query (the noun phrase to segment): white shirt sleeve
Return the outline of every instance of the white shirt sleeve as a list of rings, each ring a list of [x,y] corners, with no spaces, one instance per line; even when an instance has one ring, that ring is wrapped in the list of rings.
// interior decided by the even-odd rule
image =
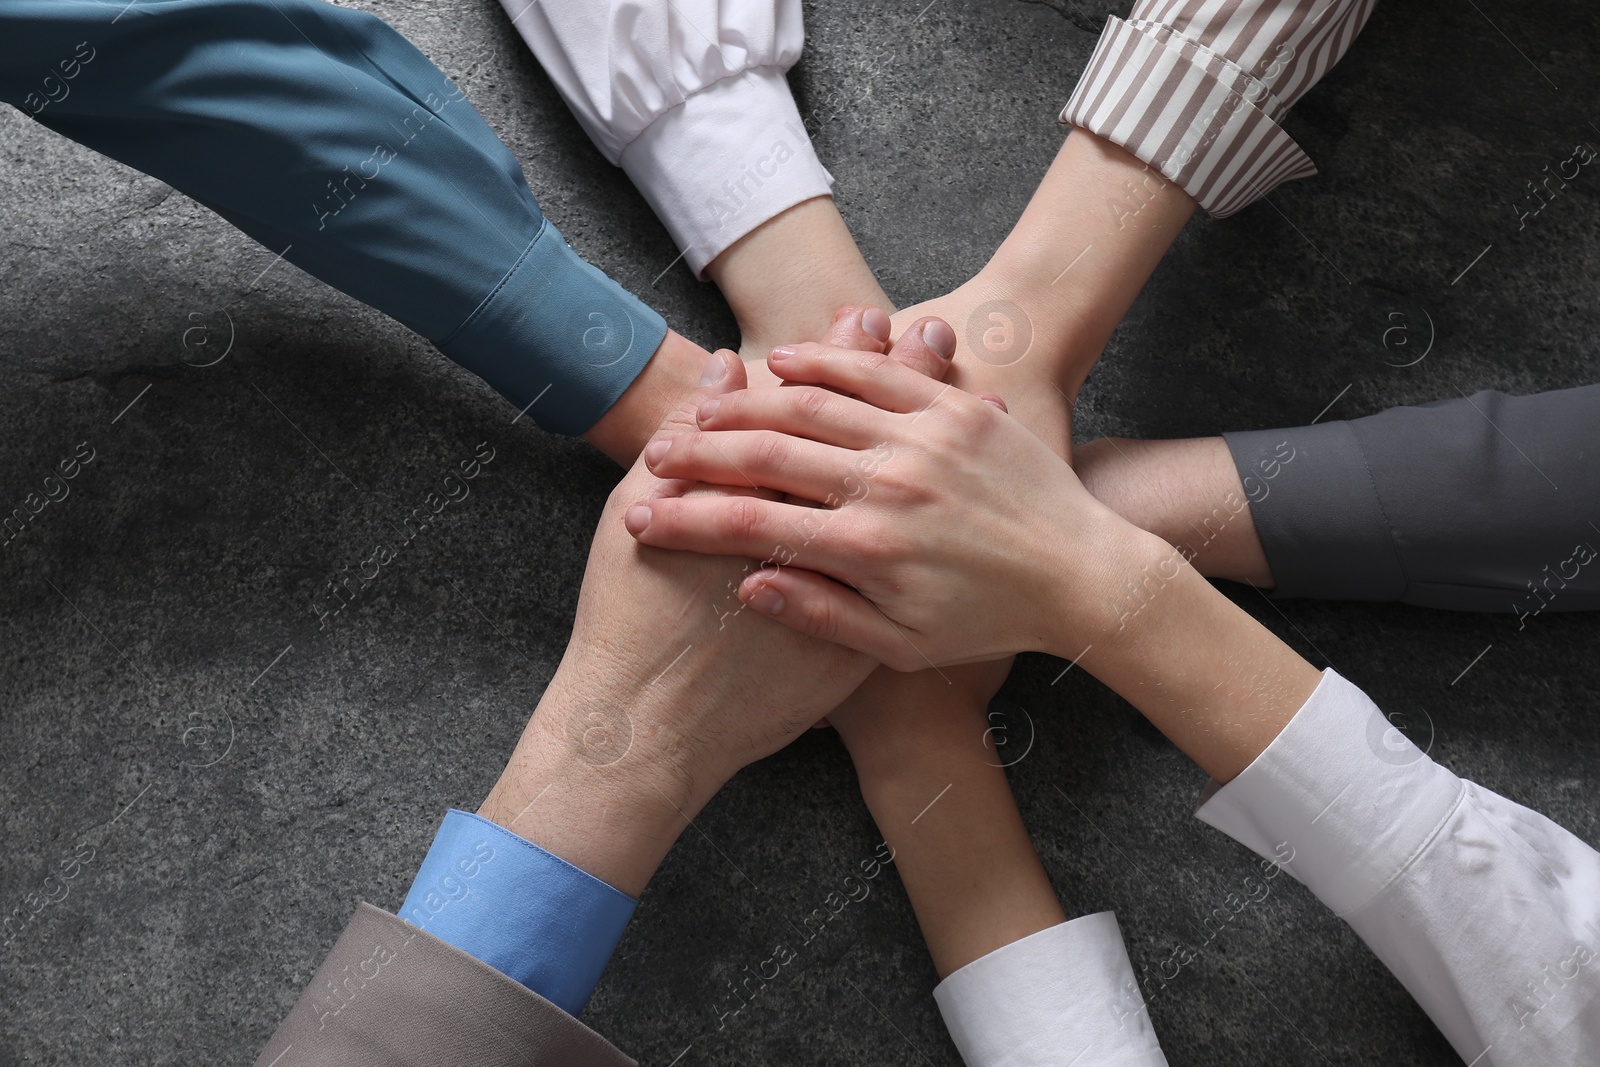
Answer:
[[[997,949],[947,976],[933,993],[950,1035],[968,1067],[1090,1067],[1166,1067],[1167,1063],[1152,1027],[1113,913],[1102,912],[1062,923]]]
[[[1310,698],[1276,740],[1232,783],[1208,787],[1197,816],[1287,869],[1355,930],[1417,1000],[1467,1064],[1477,1067],[1540,1067],[1600,1062],[1600,853],[1548,819],[1455,775],[1434,762],[1396,730],[1364,693],[1330,670]]]
[[[830,193],[832,178],[818,160],[784,75],[801,54],[804,32],[800,0],[500,0],[508,14],[596,145],[626,172],[666,226],[698,277],[711,260],[749,231],[797,203]]]

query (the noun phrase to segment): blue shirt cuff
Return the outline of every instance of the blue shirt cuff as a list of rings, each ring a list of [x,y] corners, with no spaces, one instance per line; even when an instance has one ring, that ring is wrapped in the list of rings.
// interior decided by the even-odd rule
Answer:
[[[449,810],[398,914],[403,919],[506,974],[575,1017],[582,1011],[629,920],[638,901],[495,823],[467,811]]]

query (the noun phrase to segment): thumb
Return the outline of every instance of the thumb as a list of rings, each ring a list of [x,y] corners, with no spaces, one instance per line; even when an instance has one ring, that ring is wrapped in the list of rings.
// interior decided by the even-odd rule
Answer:
[[[710,396],[719,395],[745,388],[747,384],[747,376],[744,364],[738,354],[728,349],[720,349],[709,354],[702,376],[693,394],[694,408],[698,409],[699,402]]]
[[[915,321],[892,346],[888,353],[891,358],[905,366],[938,381],[944,380],[956,350],[956,335],[948,324],[936,317],[925,317]]]
[[[702,402],[710,397],[733,392],[747,387],[747,377],[744,363],[736,353],[725,348],[709,353],[698,385],[673,406],[651,440],[685,431],[698,429],[698,410]]]
[[[836,312],[828,330],[822,338],[822,343],[830,346],[868,352],[880,353],[884,351],[891,333],[892,323],[887,313],[875,307],[847,306]]]

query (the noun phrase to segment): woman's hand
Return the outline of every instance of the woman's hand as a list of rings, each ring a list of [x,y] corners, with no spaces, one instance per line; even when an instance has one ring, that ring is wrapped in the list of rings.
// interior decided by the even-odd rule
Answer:
[[[901,670],[995,658],[1029,649],[1071,656],[1124,621],[1122,583],[1173,550],[1119,518],[1085,491],[1068,465],[1023,425],[993,405],[900,366],[882,355],[807,344],[775,350],[768,364],[791,388],[734,392],[700,406],[697,430],[652,442],[644,461],[659,478],[767,488],[823,504],[819,509],[785,501],[653,493],[626,511],[625,525],[644,544],[765,561],[738,588],[742,602],[802,632],[850,646]]]

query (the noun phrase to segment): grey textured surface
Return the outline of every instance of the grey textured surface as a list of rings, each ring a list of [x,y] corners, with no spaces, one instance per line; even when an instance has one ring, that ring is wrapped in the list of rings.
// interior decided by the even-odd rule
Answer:
[[[0,949],[0,1064],[249,1063],[361,899],[397,906],[445,805],[476,805],[557,663],[573,609],[587,537],[615,472],[581,445],[541,436],[413,335],[288,267],[179,195],[6,112],[0,118],[1,375],[0,496],[9,508],[84,441],[96,458],[0,557],[0,812],[5,838],[0,913],[22,905],[64,856],[86,855],[66,893]],[[1078,433],[1175,436],[1308,421],[1331,402],[1334,418],[1485,388],[1524,392],[1594,381],[1600,373],[1600,176],[1587,171],[1520,233],[1512,204],[1580,139],[1600,145],[1600,17],[1591,3],[1416,2],[1382,5],[1348,58],[1288,122],[1323,172],[1228,221],[1192,223],[1117,336],[1081,398]],[[1200,953],[1150,1006],[1172,1064],[1451,1064],[1445,1041],[1361,944],[1301,889],[1283,882],[1205,945],[1198,922],[1254,869],[1253,857],[1189,817],[1202,776],[1121,702],[1054,660],[1025,656],[1003,694],[1028,712],[1036,734],[1012,781],[1043,858],[1071,912],[1116,909],[1136,967],[1154,969],[1181,942]],[[742,1014],[716,1030],[725,985],[831,891],[878,842],[837,741],[821,731],[739,777],[708,809],[653,883],[586,1018],[647,1065],[722,1063],[957,1064],[929,995],[935,977],[895,876],[885,875]],[[846,215],[893,296],[907,301],[944,291],[972,272],[1005,233],[1061,140],[1053,119],[1088,57],[1106,9],[1064,0],[862,0],[809,7],[810,48],[795,78]],[[1448,765],[1600,843],[1597,619],[1547,613],[1529,623],[1375,606],[1270,602],[1249,591],[1239,601],[1320,665],[1328,662],[1413,721]],[[455,78],[516,151],[543,206],[576,247],[704,343],[735,340],[717,292],[669,266],[677,251],[620,173],[603,164],[491,0],[371,2]],[[486,474],[327,631],[316,630],[313,594],[486,438],[499,453]],[[1381,341],[1395,311],[1435,342],[1427,360],[1403,370]]]

